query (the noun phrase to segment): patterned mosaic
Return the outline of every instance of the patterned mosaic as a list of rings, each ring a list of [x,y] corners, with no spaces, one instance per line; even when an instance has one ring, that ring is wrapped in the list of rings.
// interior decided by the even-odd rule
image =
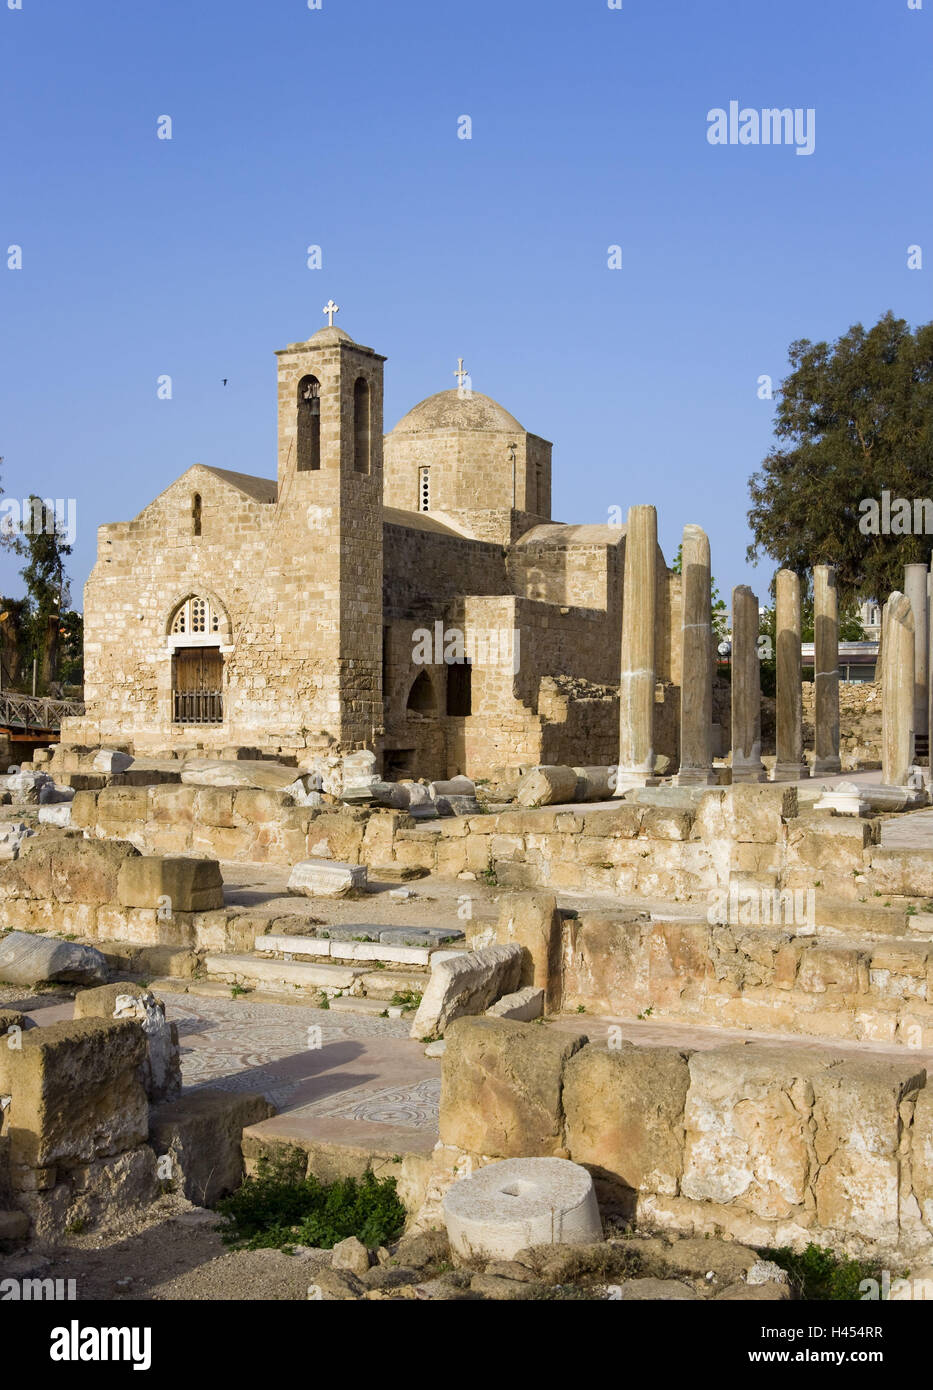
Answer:
[[[232,1091],[261,1091],[279,1110],[300,1108],[304,1114],[316,1114],[419,1128],[436,1126],[440,1091],[439,1077],[398,1086],[369,1089],[354,1087],[315,1101],[303,1102],[301,1094],[320,1072],[320,1050],[309,1047],[309,1029],[320,1029],[320,1046],[342,1041],[408,1038],[409,1023],[405,1020],[330,1012],[309,1007],[165,994],[168,1017],[179,1026],[183,1083],[187,1087],[209,1087]]]

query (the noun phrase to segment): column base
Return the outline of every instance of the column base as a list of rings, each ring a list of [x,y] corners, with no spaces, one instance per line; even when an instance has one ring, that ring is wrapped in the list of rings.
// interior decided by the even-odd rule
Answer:
[[[834,757],[819,759],[815,759],[813,766],[812,774],[814,777],[838,774],[842,772],[840,757]]]
[[[806,762],[798,763],[776,763],[771,775],[771,782],[794,782],[810,778],[810,769]]]
[[[732,765],[732,784],[759,784],[768,780],[767,773],[762,763],[739,766]]]
[[[673,779],[674,785],[687,787],[694,786],[716,786],[719,782],[718,775],[710,768],[682,768]]]

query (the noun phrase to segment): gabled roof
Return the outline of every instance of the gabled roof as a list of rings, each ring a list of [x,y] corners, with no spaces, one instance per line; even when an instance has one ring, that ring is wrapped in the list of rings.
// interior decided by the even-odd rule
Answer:
[[[537,525],[522,535],[514,544],[520,546],[543,545],[552,547],[597,545],[616,546],[626,534],[626,524],[615,526],[589,523],[571,524],[552,522]]]
[[[265,503],[274,503],[277,499],[277,482],[273,480],[201,464],[196,466],[201,467],[223,481],[255,500]]]
[[[469,539],[463,533],[427,514],[383,506],[383,518],[384,524],[401,526],[409,529],[433,532],[461,539]]]

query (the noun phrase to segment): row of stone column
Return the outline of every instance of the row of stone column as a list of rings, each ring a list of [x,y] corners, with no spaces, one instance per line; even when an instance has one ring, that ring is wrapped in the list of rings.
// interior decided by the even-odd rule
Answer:
[[[634,506],[628,512],[624,576],[620,702],[620,749],[616,794],[655,782],[653,735],[654,697],[656,680],[657,518],[654,506]],[[712,689],[714,658],[712,630],[710,546],[702,528],[689,523],[684,529],[681,555],[683,614],[680,731],[681,757],[677,785],[709,785],[718,781],[712,765]],[[761,759],[761,706],[758,599],[747,584],[733,590],[732,681],[732,782],[761,782],[767,775]],[[777,575],[776,610],[777,717],[775,781],[799,780],[809,774],[803,754],[801,664],[801,595],[798,575],[783,569]],[[840,772],[839,747],[838,612],[835,571],[829,565],[814,568],[815,656],[815,776]]]

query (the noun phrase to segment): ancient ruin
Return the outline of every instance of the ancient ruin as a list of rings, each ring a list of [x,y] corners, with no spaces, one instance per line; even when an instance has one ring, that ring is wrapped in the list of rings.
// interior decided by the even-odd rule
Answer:
[[[698,524],[685,525],[679,573],[659,552],[655,507],[633,505],[624,526],[566,526],[550,518],[550,447],[489,398],[456,389],[428,398],[382,439],[382,357],[332,325],[279,353],[279,460],[277,481],[194,466],[131,522],[105,525],[87,593],[87,708],[0,780],[0,1261],[26,1279],[67,1266],[101,1295],[153,1299],[248,1297],[257,1266],[243,1211],[272,1171],[310,1198],[325,1183],[380,1195],[378,1238],[292,1221],[266,1274],[282,1298],[473,1301],[546,1297],[782,1301],[802,1294],[774,1253],[819,1246],[836,1258],[933,1279],[933,810],[930,806],[928,581],[913,567],[885,607],[882,680],[857,697],[840,688],[834,568],[814,566],[815,682],[802,683],[800,573],[775,575],[776,701],[762,699],[759,600],[747,585],[734,590],[730,658],[721,659],[712,627],[710,540]],[[204,1251],[185,1273],[123,1266],[114,1233],[127,1225]],[[114,1251],[110,1273],[92,1272],[90,1238]],[[222,1253],[218,1223],[241,1244]]]

